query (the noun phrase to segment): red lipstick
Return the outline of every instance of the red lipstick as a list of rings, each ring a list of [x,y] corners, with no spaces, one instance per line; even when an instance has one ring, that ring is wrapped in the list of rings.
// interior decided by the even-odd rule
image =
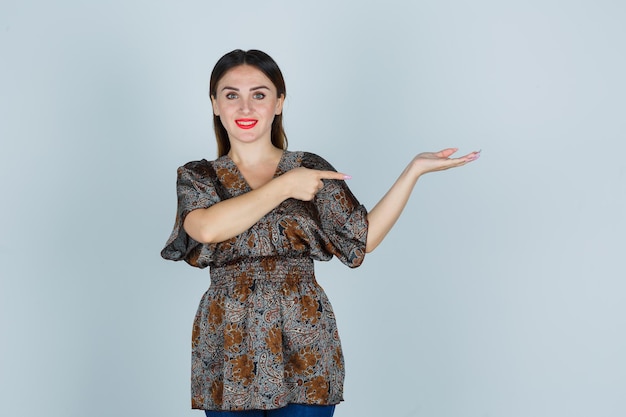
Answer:
[[[235,121],[238,127],[242,129],[250,129],[254,127],[257,123],[258,121],[255,119],[249,119],[245,118],[243,119],[236,119]]]

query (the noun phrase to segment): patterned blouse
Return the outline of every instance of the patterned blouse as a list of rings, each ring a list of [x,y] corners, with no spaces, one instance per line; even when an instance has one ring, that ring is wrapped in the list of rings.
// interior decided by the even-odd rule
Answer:
[[[217,244],[200,244],[186,234],[182,226],[186,215],[194,209],[206,208],[220,201],[240,195],[251,190],[234,163],[227,155],[210,162],[205,160],[190,162],[179,168],[177,184],[178,208],[174,229],[161,254],[164,259],[184,260],[192,266],[201,268],[210,267],[211,285],[202,298],[194,321],[192,335],[192,408],[210,410],[274,409],[293,403],[331,405],[343,401],[344,362],[333,310],[324,292],[315,280],[313,260],[326,261],[335,256],[350,267],[358,267],[364,259],[367,230],[366,210],[356,199],[342,180],[324,180],[324,187],[310,203],[294,199],[285,200],[242,234]],[[316,154],[284,151],[274,177],[298,167],[326,170],[334,170],[330,164]]]

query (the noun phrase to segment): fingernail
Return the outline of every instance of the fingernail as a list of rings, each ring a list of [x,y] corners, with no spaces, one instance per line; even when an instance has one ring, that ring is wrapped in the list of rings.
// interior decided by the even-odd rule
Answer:
[[[343,176],[344,180],[347,180],[352,179],[352,176],[349,175],[345,175]]]
[[[469,160],[472,161],[473,161],[479,158],[482,150],[478,150],[480,151],[475,151],[472,156],[469,157]]]

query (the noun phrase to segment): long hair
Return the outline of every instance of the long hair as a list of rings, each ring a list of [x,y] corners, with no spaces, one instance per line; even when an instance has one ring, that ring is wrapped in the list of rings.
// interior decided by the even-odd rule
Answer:
[[[217,95],[217,84],[227,71],[235,67],[242,65],[249,65],[258,69],[266,75],[276,87],[278,96],[286,97],[286,89],[283,76],[276,62],[267,54],[258,50],[252,50],[244,51],[240,49],[236,49],[226,54],[219,59],[212,71],[210,79],[209,91],[212,98],[215,99]],[[225,155],[230,151],[230,142],[228,138],[228,133],[221,122],[220,117],[213,114],[213,121],[217,144],[218,152],[218,157]],[[275,116],[272,124],[271,135],[271,141],[273,145],[280,149],[287,149],[287,139],[282,122],[282,111],[281,114]]]

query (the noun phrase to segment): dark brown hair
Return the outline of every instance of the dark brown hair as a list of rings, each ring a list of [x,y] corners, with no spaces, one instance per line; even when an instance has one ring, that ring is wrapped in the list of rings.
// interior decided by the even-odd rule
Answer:
[[[258,50],[251,50],[245,51],[238,49],[230,52],[221,57],[216,64],[211,73],[209,91],[212,98],[215,99],[217,92],[217,85],[221,78],[232,68],[242,65],[249,65],[258,69],[266,75],[276,87],[278,96],[286,97],[286,89],[283,76],[276,62],[267,54]],[[227,132],[220,120],[219,116],[214,115],[213,120],[218,150],[218,157],[225,155],[230,151],[230,143]],[[287,138],[282,123],[282,113],[275,116],[272,124],[271,137],[272,144],[280,149],[287,149]]]

